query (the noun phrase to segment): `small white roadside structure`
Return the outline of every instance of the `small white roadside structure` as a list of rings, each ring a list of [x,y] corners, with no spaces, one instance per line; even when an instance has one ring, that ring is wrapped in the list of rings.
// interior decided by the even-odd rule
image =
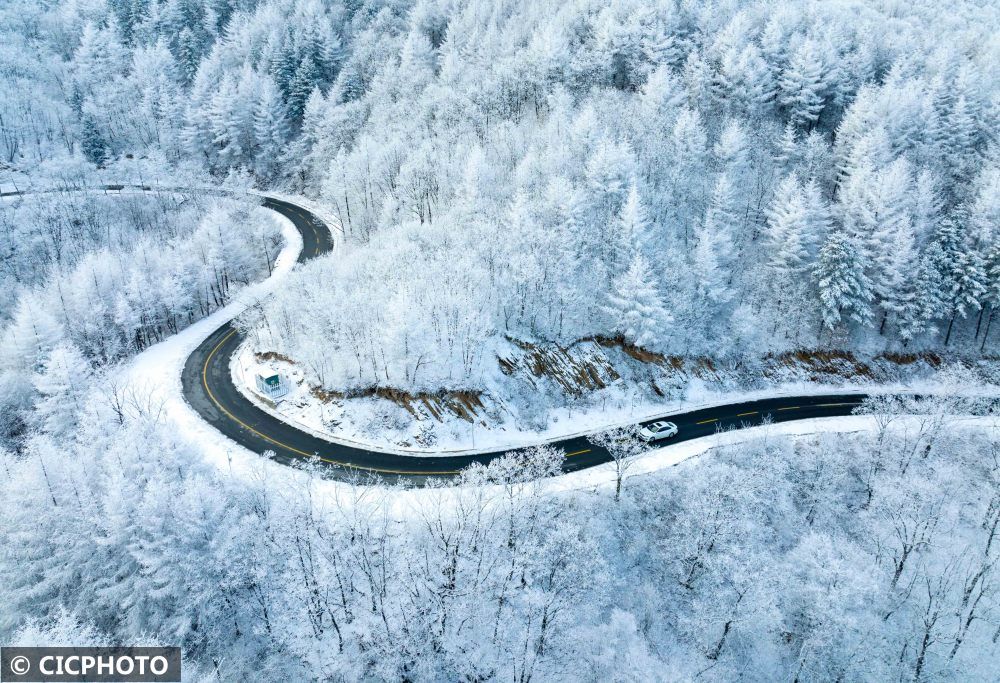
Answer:
[[[272,401],[277,401],[288,393],[289,389],[288,383],[279,372],[270,368],[264,367],[257,370],[255,374],[255,380],[257,391],[264,397]]]

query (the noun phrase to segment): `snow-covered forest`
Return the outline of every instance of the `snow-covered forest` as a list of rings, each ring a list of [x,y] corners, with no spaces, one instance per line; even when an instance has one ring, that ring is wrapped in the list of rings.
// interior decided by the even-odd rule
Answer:
[[[318,261],[269,306],[272,317],[290,320],[263,345],[306,363],[327,390],[382,385],[406,389],[474,388],[503,338],[566,343],[599,335],[669,354],[722,357],[826,346],[864,351],[945,348],[960,353],[996,352],[995,312],[1000,295],[1000,202],[997,7],[981,2],[651,2],[578,3],[328,2],[317,0],[81,0],[47,5],[8,3],[0,18],[4,31],[0,153],[12,171],[59,176],[82,159],[112,169],[131,158],[146,168],[193,167],[218,175],[249,174],[262,186],[285,185],[325,200],[350,236],[357,258]]]
[[[311,264],[270,306],[272,338],[260,344],[306,363],[327,390],[386,385],[404,389],[476,388],[504,338],[567,343],[599,335],[672,355],[726,357],[825,347],[871,352],[946,348],[961,353],[996,352],[999,343],[992,322],[1000,291],[1000,200],[997,14],[996,5],[919,3],[559,3],[421,4],[403,20],[385,9],[348,34],[335,83],[310,95],[302,122],[303,182],[330,203],[359,246],[354,259],[332,259]],[[254,61],[258,30],[251,22],[219,60]]]
[[[248,187],[306,196],[345,231],[334,254],[305,263],[240,319],[256,350],[292,360],[312,388],[340,396],[367,391],[476,392],[506,381],[497,358],[515,350],[607,343],[627,355],[751,370],[784,353],[848,352],[860,359],[918,354],[995,372],[1000,340],[1000,6],[987,0],[575,0],[0,0],[0,190],[50,188],[53,192],[0,199],[0,644],[180,644],[189,680],[1000,681],[1000,440],[995,429],[952,417],[971,408],[954,400],[870,404],[871,431],[800,438],[767,435],[625,483],[619,500],[612,489],[560,490],[540,480],[557,472],[562,453],[532,448],[424,492],[330,484],[319,470],[285,471],[245,453],[183,433],[145,389],[119,383],[130,359],[224,306],[238,290],[270,275],[283,244],[280,224],[244,194],[221,199],[193,192],[83,192],[108,183]],[[962,370],[967,390],[985,376]],[[524,405],[544,399],[515,387]]]
[[[391,491],[360,486],[330,497],[316,475],[247,481],[203,464],[202,457],[146,415],[118,429],[90,424],[67,452],[40,437],[24,459],[4,458],[0,567],[0,631],[9,642],[85,644],[141,638],[184,646],[190,680],[373,680],[811,681],[928,680],[995,681],[1000,675],[1000,451],[996,437],[949,420],[939,404],[914,423],[885,410],[876,433],[798,439],[762,438],[661,473],[627,480],[619,502],[606,493],[552,493],[532,478],[558,467],[561,454],[539,449],[467,474],[464,487],[439,489],[400,505]],[[160,458],[135,458],[134,452],[153,446]]]
[[[246,201],[210,199],[196,195],[155,194],[107,195],[64,191],[0,204],[0,369],[0,441],[21,439],[27,426],[44,422],[64,436],[72,436],[73,419],[56,427],[51,411],[68,415],[77,409],[67,392],[81,398],[89,391],[85,378],[135,354],[224,305],[234,290],[269,272],[282,242],[271,214]]]

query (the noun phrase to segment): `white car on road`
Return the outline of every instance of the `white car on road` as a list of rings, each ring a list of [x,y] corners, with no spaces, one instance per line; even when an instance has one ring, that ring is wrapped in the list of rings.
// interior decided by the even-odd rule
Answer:
[[[678,428],[676,424],[668,421],[658,421],[642,428],[639,432],[640,437],[644,440],[648,442],[675,436],[678,432]]]

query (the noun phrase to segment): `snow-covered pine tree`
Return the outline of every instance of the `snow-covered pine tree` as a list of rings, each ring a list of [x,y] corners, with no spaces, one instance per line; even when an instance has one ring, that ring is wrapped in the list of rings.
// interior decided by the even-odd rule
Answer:
[[[634,181],[630,186],[628,194],[619,214],[612,223],[615,229],[608,239],[612,242],[609,246],[611,255],[609,265],[610,272],[615,276],[621,274],[629,267],[631,257],[638,245],[638,241],[644,237],[648,229],[649,223],[646,210]]]
[[[271,60],[268,65],[268,69],[281,93],[283,98],[287,102],[290,96],[292,83],[299,63],[296,55],[293,38],[289,27],[280,38],[275,41],[279,43],[277,48],[273,50],[270,56]]]
[[[915,243],[909,209],[912,195],[912,182],[909,163],[901,157],[877,174],[874,187],[870,187],[869,203],[854,223],[856,231],[860,231],[865,241],[863,245],[870,269],[869,273],[877,303],[883,308],[879,329],[883,333],[888,315],[900,312],[897,298],[910,275],[913,262]]]
[[[710,242],[714,262],[727,286],[732,278],[732,267],[736,252],[737,236],[742,219],[737,201],[737,194],[728,172],[722,172],[716,179],[710,203],[700,230],[696,235],[696,240],[700,240],[704,237],[706,242]],[[706,247],[700,247],[696,244],[696,250]]]
[[[672,318],[665,308],[653,275],[645,259],[638,252],[633,255],[631,263],[627,271],[614,279],[604,310],[608,318],[608,325],[613,334],[621,337],[628,343],[642,348],[655,349],[663,341],[667,326],[672,322]]]
[[[749,155],[747,130],[736,118],[727,118],[718,139],[713,147],[713,153],[722,170],[729,175],[731,181],[741,176],[746,170]]]
[[[806,39],[795,49],[782,73],[780,81],[780,102],[788,112],[790,122],[797,127],[811,129],[818,120],[825,103],[824,65],[816,43],[810,39]]]
[[[815,237],[809,209],[804,191],[796,174],[789,174],[780,183],[768,212],[767,231],[767,243],[768,267],[781,282],[793,281],[808,268],[810,252]]]
[[[997,310],[1000,309],[1000,243],[992,247],[986,257],[985,270],[986,276],[984,300],[989,307],[989,311],[984,330],[980,350],[984,351]]]
[[[868,324],[871,318],[872,286],[858,257],[859,249],[848,234],[840,229],[830,234],[820,251],[814,274],[820,298],[820,312],[824,327],[834,333],[847,319],[863,325]]]
[[[899,335],[905,347],[914,339],[925,332],[932,333],[936,332],[935,321],[942,316],[945,306],[941,277],[938,267],[940,248],[936,243],[932,243],[918,259],[911,286],[913,294],[904,300],[902,309],[899,313]]]
[[[735,217],[725,208],[726,196],[729,190],[725,175],[721,175],[713,199],[713,203],[700,226],[696,229],[691,272],[699,310],[703,311],[701,318],[706,319],[712,317],[706,312],[718,310],[719,306],[732,298],[733,293],[730,287],[731,277],[732,247]]]
[[[690,241],[690,226],[695,225],[699,217],[703,214],[707,201],[708,187],[705,167],[709,154],[706,130],[701,117],[695,109],[683,108],[678,115],[671,132],[669,148],[673,156],[673,162],[667,172],[671,190],[671,210],[674,216],[674,220],[684,227],[683,237],[685,245]]]
[[[76,427],[78,417],[85,406],[91,372],[91,367],[77,348],[69,343],[61,343],[54,347],[43,362],[42,370],[34,376],[34,386],[40,397],[35,404],[34,417],[36,425],[50,435],[58,438],[71,435]]]
[[[100,125],[94,115],[87,113],[82,116],[81,125],[80,150],[88,161],[98,166],[103,165],[108,156],[108,146],[102,135]]]
[[[176,57],[185,83],[192,83],[198,70],[201,55],[201,46],[199,38],[190,28],[184,27],[177,36]]]
[[[819,182],[814,177],[810,177],[803,186],[803,193],[808,219],[810,237],[809,246],[814,247],[823,242],[833,223],[829,204],[825,198]]]
[[[935,236],[936,249],[934,253],[936,257],[935,265],[940,275],[942,298],[944,305],[944,314],[949,320],[944,341],[945,346],[949,345],[956,318],[965,318],[970,311],[980,310],[987,291],[985,270],[982,255],[970,247],[963,225],[950,217],[942,222]]]
[[[908,220],[897,225],[891,247],[880,261],[882,270],[879,282],[875,288],[882,310],[882,316],[879,326],[880,333],[884,333],[887,322],[892,319],[898,322],[905,316],[907,311],[912,308],[914,299],[920,293],[915,287],[914,275],[918,267],[917,253],[912,226]]]
[[[290,83],[287,99],[287,110],[290,117],[296,123],[301,122],[305,110],[305,106],[314,89],[318,87],[321,75],[318,67],[311,57],[306,57],[300,62]]]
[[[238,165],[245,161],[247,154],[251,152],[246,143],[251,141],[244,136],[248,130],[252,132],[252,113],[250,109],[252,102],[243,100],[240,95],[238,83],[232,74],[226,74],[211,99],[207,113],[211,135],[211,154],[217,164],[224,168]]]
[[[794,171],[799,158],[799,154],[797,136],[797,130],[795,125],[792,121],[788,121],[785,126],[781,136],[777,142],[777,146],[775,160],[786,173],[790,173]]]
[[[622,210],[634,185],[635,167],[635,158],[628,146],[602,137],[586,162],[585,172],[587,184],[590,214],[587,225],[596,227],[584,239],[593,254],[597,255],[610,277],[614,265],[616,250],[616,240],[614,236],[620,229],[616,224],[616,217]]]
[[[963,95],[959,95],[948,117],[945,155],[946,169],[952,181],[949,186],[955,193],[957,200],[966,196],[966,185],[971,178],[976,166],[978,135],[977,125],[969,106],[967,98]]]
[[[288,124],[284,105],[280,96],[280,92],[269,75],[263,75],[260,80],[260,86],[256,96],[252,112],[254,136],[256,145],[254,151],[254,162],[256,173],[265,178],[273,178],[280,168],[288,133]]]
[[[940,183],[934,173],[928,169],[924,168],[917,173],[915,179],[912,203],[913,227],[918,244],[925,244],[933,235],[939,221],[944,203],[939,190]]]

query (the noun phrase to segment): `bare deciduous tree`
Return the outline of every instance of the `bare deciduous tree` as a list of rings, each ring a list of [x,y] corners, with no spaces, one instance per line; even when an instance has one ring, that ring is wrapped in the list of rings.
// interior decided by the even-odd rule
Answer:
[[[615,500],[619,502],[624,480],[628,471],[634,463],[636,457],[645,450],[645,445],[639,435],[639,426],[631,425],[608,430],[588,437],[589,441],[596,446],[605,449],[614,461],[616,477]]]

